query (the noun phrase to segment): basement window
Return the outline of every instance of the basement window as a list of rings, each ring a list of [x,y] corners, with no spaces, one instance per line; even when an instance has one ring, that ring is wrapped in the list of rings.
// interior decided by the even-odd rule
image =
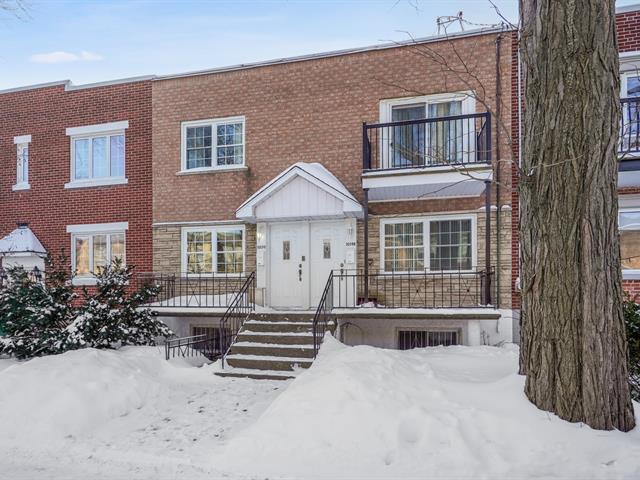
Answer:
[[[460,339],[459,331],[455,330],[402,330],[398,332],[398,350],[407,350],[417,348],[459,345]]]

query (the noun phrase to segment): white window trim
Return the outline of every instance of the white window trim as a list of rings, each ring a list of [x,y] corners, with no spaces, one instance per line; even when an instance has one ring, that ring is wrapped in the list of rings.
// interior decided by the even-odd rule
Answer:
[[[392,273],[385,271],[385,261],[384,228],[386,224],[409,223],[423,223],[423,243],[425,272],[448,273],[475,273],[477,269],[477,214],[454,214],[452,215],[436,215],[413,217],[405,217],[381,218],[379,239],[380,245],[380,273]],[[471,243],[472,254],[471,261],[471,269],[467,270],[430,270],[430,221],[444,221],[448,220],[471,220],[471,230],[472,234]],[[394,271],[393,273],[415,273],[423,271]]]
[[[443,103],[453,101],[462,101],[461,110],[461,115],[476,113],[476,101],[472,91],[462,91],[456,92],[417,96],[380,100],[380,123],[391,122],[393,107],[405,105],[409,105],[421,103],[430,104]]]
[[[101,186],[128,184],[126,173],[127,157],[126,152],[127,140],[125,130],[130,126],[128,121],[123,121],[92,125],[77,127],[71,127],[66,129],[66,135],[70,137],[70,181],[63,186],[66,189],[96,187]],[[75,141],[82,139],[92,139],[98,137],[109,137],[106,143],[107,149],[106,155],[109,162],[110,162],[111,145],[110,136],[123,135],[125,152],[124,159],[124,175],[94,178],[91,176],[87,179],[75,179]],[[92,160],[93,150],[90,146],[89,153],[89,167],[90,175],[93,175],[93,162]]]
[[[236,276],[241,277],[245,275],[246,269],[246,232],[245,225],[233,225],[225,224],[222,225],[190,227],[186,226],[181,228],[181,271],[188,276],[191,275],[202,277],[212,277],[218,274],[217,269],[217,239],[216,234],[220,232],[242,230],[242,249],[243,257],[242,272],[238,273],[220,273],[220,275],[226,275],[230,277]],[[188,273],[187,248],[187,234],[194,232],[210,232],[212,235],[212,262],[213,272],[193,273]]]
[[[66,230],[71,236],[71,265],[74,272],[76,271],[76,254],[75,243],[77,238],[87,237],[89,240],[89,264],[93,264],[93,236],[97,235],[112,234],[122,234],[124,237],[125,261],[126,265],[127,238],[128,222],[119,222],[115,223],[95,224],[68,225]],[[73,285],[93,285],[97,284],[97,279],[92,272],[87,275],[74,275],[72,282]],[[108,241],[108,249],[110,252],[110,238]]]
[[[237,116],[191,121],[186,121],[181,123],[181,168],[177,175],[183,175],[212,172],[217,171],[246,170],[246,117],[242,115]],[[243,122],[243,140],[242,144],[243,150],[243,160],[242,164],[217,166],[217,143],[216,124],[234,123]],[[200,126],[212,126],[212,167],[204,167],[187,169],[187,161],[186,146],[187,128],[192,127],[197,127]]]
[[[13,140],[16,150],[16,183],[12,187],[12,191],[16,191],[29,190],[31,187],[29,181],[22,181],[18,182],[17,161],[17,154],[19,145],[27,144],[29,153],[28,154],[28,160],[27,171],[29,177],[29,170],[31,153],[30,144],[32,140],[31,135],[22,135],[20,136],[15,136]]]
[[[623,280],[636,280],[640,279],[640,269],[622,269],[622,276]],[[640,206],[636,207],[629,207],[619,208],[618,213],[618,224],[619,222],[619,214],[626,212],[636,212],[640,213]],[[631,231],[640,230],[640,228],[637,229],[633,228],[622,228],[618,227],[618,231],[630,230]]]

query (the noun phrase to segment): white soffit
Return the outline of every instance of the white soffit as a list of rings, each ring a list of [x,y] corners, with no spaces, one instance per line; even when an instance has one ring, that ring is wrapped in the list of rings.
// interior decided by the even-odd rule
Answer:
[[[285,170],[255,193],[236,210],[236,217],[249,222],[341,218],[362,218],[363,214],[362,206],[340,181],[320,163],[308,163],[298,162]]]

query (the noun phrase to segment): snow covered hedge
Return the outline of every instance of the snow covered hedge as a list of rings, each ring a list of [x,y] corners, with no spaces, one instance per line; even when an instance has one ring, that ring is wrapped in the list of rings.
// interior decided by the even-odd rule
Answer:
[[[141,308],[157,293],[155,285],[146,285],[131,294],[126,290],[132,279],[132,269],[118,263],[103,269],[97,276],[97,287],[91,290],[84,289],[81,296],[74,292],[68,269],[60,268],[49,261],[46,280],[43,284],[33,280],[24,269],[17,267],[8,270],[9,281],[0,288],[0,331],[4,334],[0,338],[0,354],[9,354],[19,358],[28,358],[36,356],[54,354],[85,347],[104,348],[118,348],[125,345],[152,345],[157,337],[169,337],[172,333],[169,328],[155,317],[149,309]]]
[[[640,402],[640,305],[631,299],[627,299],[624,306],[625,318],[629,351],[630,370],[629,372],[633,399]]]

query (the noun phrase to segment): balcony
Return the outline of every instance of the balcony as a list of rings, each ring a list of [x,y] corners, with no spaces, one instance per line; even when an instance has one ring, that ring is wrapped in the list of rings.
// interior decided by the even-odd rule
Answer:
[[[490,113],[480,113],[363,125],[363,188],[369,189],[371,201],[418,199],[435,195],[439,197],[479,195],[484,189],[483,181],[491,178],[492,142]]]

